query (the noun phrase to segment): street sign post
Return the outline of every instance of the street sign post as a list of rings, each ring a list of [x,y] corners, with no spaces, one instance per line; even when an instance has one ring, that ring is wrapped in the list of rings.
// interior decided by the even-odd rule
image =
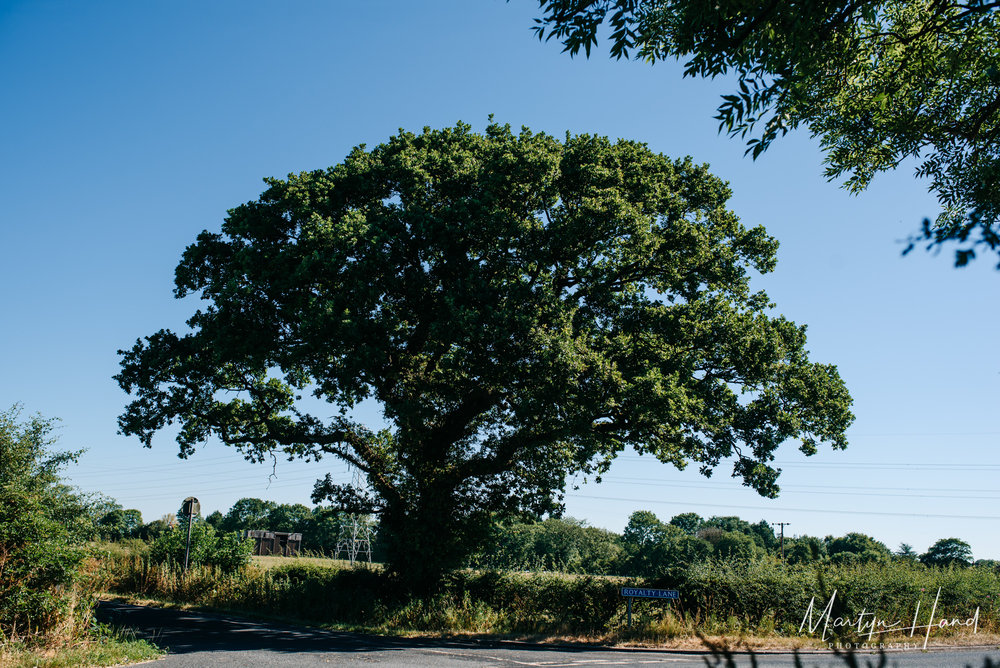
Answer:
[[[184,565],[184,572],[188,571],[188,564],[189,560],[192,525],[194,515],[200,512],[200,504],[197,498],[193,497],[188,497],[183,501],[182,510],[187,516],[188,520],[187,536]]]
[[[626,597],[627,603],[627,614],[628,626],[631,627],[632,615],[632,604],[633,598],[661,599],[672,600],[679,600],[680,596],[678,590],[647,588],[622,588],[621,592],[623,597]]]

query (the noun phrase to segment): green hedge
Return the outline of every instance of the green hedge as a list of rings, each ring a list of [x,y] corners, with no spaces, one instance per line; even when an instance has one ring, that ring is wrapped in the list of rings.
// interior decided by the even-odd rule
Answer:
[[[672,587],[681,590],[680,602],[637,601],[634,610],[638,633],[678,635],[699,633],[797,636],[809,602],[815,596],[817,616],[834,590],[838,591],[836,614],[854,617],[863,609],[885,619],[910,621],[917,601],[922,601],[921,620],[925,620],[939,586],[942,590],[936,617],[968,617],[980,606],[981,631],[995,630],[1000,580],[995,572],[983,569],[933,569],[904,563],[828,566],[821,571],[785,566],[766,560],[742,562],[709,562],[674,571],[671,578],[645,582],[627,578],[546,573],[508,573],[465,570],[450,575],[437,596],[415,600],[402,597],[392,581],[378,570],[334,568],[294,562],[268,570],[252,567],[234,575],[210,568],[193,568],[185,577],[174,569],[136,558],[113,560],[108,570],[108,587],[111,591],[209,606],[377,629],[544,634],[604,634],[623,631],[625,604],[620,594],[621,586],[647,585]]]

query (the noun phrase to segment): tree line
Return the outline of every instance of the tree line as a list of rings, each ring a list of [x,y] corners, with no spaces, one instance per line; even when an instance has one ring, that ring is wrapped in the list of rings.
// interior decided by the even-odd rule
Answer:
[[[288,504],[248,497],[239,499],[225,513],[215,510],[203,518],[199,513],[195,518],[195,527],[204,532],[210,526],[214,535],[223,535],[251,530],[263,530],[303,534],[302,548],[307,552],[322,555],[334,555],[341,529],[350,518],[347,514],[332,507],[320,505],[310,508],[302,504]],[[113,501],[105,500],[99,512],[95,530],[99,537],[113,541],[128,539],[156,540],[178,527],[185,528],[187,519],[180,510],[144,524],[140,510],[125,509]],[[371,518],[365,517],[361,521],[371,524]]]
[[[533,523],[510,523],[495,526],[487,547],[471,560],[470,565],[503,570],[544,570],[657,578],[704,561],[784,560],[787,564],[859,564],[900,560],[932,566],[999,566],[994,560],[973,561],[970,544],[957,538],[942,538],[921,555],[904,543],[895,551],[873,537],[855,531],[838,537],[795,536],[780,541],[767,521],[752,523],[735,516],[716,516],[705,518],[690,512],[677,515],[665,522],[648,510],[633,512],[622,534],[588,526],[581,520],[552,518]]]
[[[735,516],[714,516],[705,518],[693,512],[681,513],[664,522],[649,510],[633,512],[622,534],[591,526],[579,519],[551,517],[542,521],[493,523],[480,550],[468,558],[467,566],[499,570],[542,571],[658,577],[699,562],[712,559],[721,561],[763,559],[782,560],[790,565],[815,564],[847,565],[900,560],[932,566],[1000,566],[993,560],[973,561],[970,544],[958,538],[942,538],[922,554],[903,542],[895,552],[879,540],[858,531],[839,536],[790,536],[781,541],[766,519],[753,523]],[[218,535],[256,529],[303,534],[302,550],[319,555],[334,556],[342,526],[349,516],[331,507],[281,503],[249,497],[240,499],[225,513],[215,510],[203,519]],[[142,525],[139,511],[114,508],[101,518],[97,526],[115,529],[103,535],[111,539],[131,537],[157,539],[175,522],[170,516]],[[374,546],[377,560],[387,536],[378,530],[374,519],[367,516],[362,520],[377,530]],[[133,527],[130,534],[123,530],[125,525]]]

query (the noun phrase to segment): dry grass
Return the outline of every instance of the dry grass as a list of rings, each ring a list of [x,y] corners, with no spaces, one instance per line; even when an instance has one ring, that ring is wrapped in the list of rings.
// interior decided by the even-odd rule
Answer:
[[[352,568],[351,562],[347,560],[334,559],[326,557],[302,556],[291,557],[275,556],[256,556],[251,557],[254,564],[265,570],[281,566],[292,564],[308,565],[339,569]],[[376,570],[382,570],[382,564],[371,564],[372,568]]]
[[[128,665],[152,660],[162,657],[164,651],[143,640],[138,640],[130,633],[122,631],[106,631],[100,635],[90,639],[64,644],[53,644],[41,646],[18,643],[8,643],[0,647],[0,668],[75,668]]]

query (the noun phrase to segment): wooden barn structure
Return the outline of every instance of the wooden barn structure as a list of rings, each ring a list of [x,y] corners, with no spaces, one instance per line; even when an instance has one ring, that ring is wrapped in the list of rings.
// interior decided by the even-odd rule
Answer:
[[[249,530],[243,532],[244,537],[253,539],[254,543],[253,554],[263,556],[271,555],[278,556],[297,556],[301,550],[302,533],[277,532],[261,530]]]

